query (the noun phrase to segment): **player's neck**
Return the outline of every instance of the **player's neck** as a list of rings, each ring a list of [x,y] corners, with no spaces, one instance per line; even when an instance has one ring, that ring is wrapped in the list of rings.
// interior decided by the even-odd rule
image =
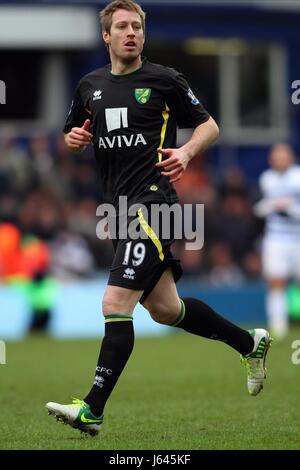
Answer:
[[[141,56],[139,56],[131,62],[130,63],[126,62],[124,62],[118,58],[111,58],[111,73],[115,75],[122,75],[131,73],[141,68],[142,64]]]

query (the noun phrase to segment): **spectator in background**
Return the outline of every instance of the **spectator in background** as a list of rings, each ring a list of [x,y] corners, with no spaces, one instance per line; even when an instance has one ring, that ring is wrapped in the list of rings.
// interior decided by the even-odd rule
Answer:
[[[247,183],[246,178],[244,174],[240,168],[236,166],[231,166],[226,168],[222,176],[222,180],[219,184],[218,192],[220,197],[223,198],[228,195],[231,195],[247,197],[249,194],[249,189]]]
[[[214,237],[216,241],[220,241],[228,243],[233,255],[234,262],[240,264],[243,258],[248,251],[252,249],[253,244],[256,234],[256,224],[255,219],[252,213],[250,199],[245,195],[228,193],[221,202],[220,208],[216,212],[214,218]]]
[[[54,164],[52,154],[50,148],[50,144],[49,137],[45,134],[40,133],[31,138],[29,145],[29,154],[31,161],[33,167],[36,174],[36,178],[40,183],[49,184],[49,180],[55,179]]]
[[[262,266],[261,261],[261,257],[259,253],[254,250],[247,252],[243,260],[242,266],[245,274],[248,280],[251,281],[260,281],[261,279]]]
[[[82,237],[68,232],[61,232],[52,245],[52,254],[53,260],[52,267],[52,271],[56,278],[64,281],[90,277],[94,270],[94,262],[87,243]]]
[[[259,182],[262,194],[262,198],[255,206],[254,210],[256,215],[266,218],[266,225],[262,253],[263,272],[268,284],[268,290],[266,300],[267,319],[273,335],[281,339],[288,333],[288,306],[286,292],[287,283],[292,276],[300,283],[300,167],[296,165],[294,152],[290,146],[286,144],[280,143],[273,146],[270,151],[269,160],[271,168],[262,173]]]
[[[28,154],[26,151],[10,130],[7,130],[5,134],[1,137],[0,144],[0,193],[8,190],[12,190],[16,193],[21,196],[32,187],[34,175],[33,166]]]
[[[185,250],[183,242],[181,245],[180,255],[182,264],[184,271],[184,278],[189,278],[195,282],[200,281],[204,277],[205,273],[205,266],[204,253],[203,249],[199,250]]]
[[[59,198],[48,188],[44,187],[45,188],[38,188],[30,192],[20,208],[19,216],[19,220],[23,233],[28,233],[33,234],[44,240],[50,241],[54,239],[59,230],[63,228],[65,224],[63,209]]]
[[[210,251],[212,266],[212,268],[208,276],[208,280],[212,285],[219,286],[229,286],[227,287],[237,286],[241,285],[245,279],[241,269],[234,263],[231,250],[229,244],[222,242],[218,242],[213,245]]]
[[[49,275],[50,252],[47,245],[42,241],[34,237],[22,237],[20,230],[12,224],[8,223],[0,224],[0,282],[18,289],[24,296],[28,304],[30,311],[30,323],[29,327],[30,331],[37,331],[46,330],[49,324],[52,309],[56,299],[56,294],[57,290],[55,281]]]

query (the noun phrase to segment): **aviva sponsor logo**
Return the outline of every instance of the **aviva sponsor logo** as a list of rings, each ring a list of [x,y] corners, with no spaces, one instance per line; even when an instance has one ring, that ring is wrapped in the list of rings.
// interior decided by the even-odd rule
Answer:
[[[102,137],[102,135],[99,139],[99,148],[106,149],[117,147],[119,148],[126,147],[137,146],[140,144],[147,145],[146,141],[142,133],[138,134],[116,135]],[[128,128],[128,108],[105,108],[105,116],[107,131],[108,133],[115,130],[126,128]]]
[[[146,141],[143,136],[142,134],[133,134],[129,135],[121,135],[108,137],[108,136],[99,138],[99,148],[107,149],[110,148],[119,147],[117,148],[136,146],[140,144],[147,145]]]

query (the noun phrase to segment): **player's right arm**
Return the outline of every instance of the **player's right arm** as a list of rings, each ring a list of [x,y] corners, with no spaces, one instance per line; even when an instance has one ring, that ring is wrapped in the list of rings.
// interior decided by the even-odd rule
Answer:
[[[88,101],[86,97],[87,93],[83,91],[84,89],[84,84],[81,80],[77,86],[68,116],[63,130],[64,134],[64,140],[66,145],[71,152],[76,153],[81,152],[91,143],[92,139],[91,124],[92,114],[90,110],[89,111]]]
[[[86,119],[82,127],[73,127],[70,132],[64,134],[65,143],[69,150],[75,153],[81,152],[91,143],[92,135],[90,131],[90,120]]]
[[[276,186],[274,187],[274,182],[272,174],[272,170],[268,170],[263,172],[259,179],[259,186],[262,196],[262,198],[253,206],[253,211],[256,216],[264,218],[274,214],[299,218],[299,209],[297,209],[297,206],[291,197],[277,196],[279,197],[274,196],[276,193]]]
[[[254,204],[253,209],[254,214],[258,217],[264,218],[270,215],[275,212],[274,205],[274,200],[268,196],[268,189],[267,191],[269,176],[269,169],[261,174],[259,181],[259,189],[262,196],[261,199]]]

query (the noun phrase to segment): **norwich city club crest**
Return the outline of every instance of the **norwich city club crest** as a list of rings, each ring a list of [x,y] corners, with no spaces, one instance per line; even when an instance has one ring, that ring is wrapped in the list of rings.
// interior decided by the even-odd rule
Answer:
[[[151,89],[149,88],[136,88],[135,91],[135,97],[137,101],[141,104],[144,104],[148,102],[150,98],[151,94]]]

